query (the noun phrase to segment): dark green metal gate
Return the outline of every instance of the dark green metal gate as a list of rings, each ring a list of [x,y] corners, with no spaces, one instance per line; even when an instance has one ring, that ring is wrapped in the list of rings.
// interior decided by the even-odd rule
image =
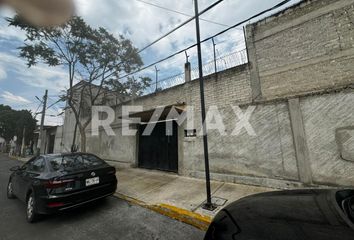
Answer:
[[[143,124],[139,126],[139,143],[138,162],[138,166],[142,168],[151,169],[174,172],[178,173],[178,127],[176,123],[177,122],[173,122],[173,131],[171,136],[166,135],[166,122],[157,123],[152,132],[150,136],[143,136],[143,132],[148,125],[147,124]]]

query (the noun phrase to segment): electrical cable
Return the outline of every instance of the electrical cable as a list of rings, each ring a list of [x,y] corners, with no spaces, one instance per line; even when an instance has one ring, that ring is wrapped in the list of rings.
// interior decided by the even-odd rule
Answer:
[[[212,39],[213,38],[225,33],[226,32],[249,21],[262,15],[266,13],[274,10],[286,4],[293,0],[284,0],[278,4],[268,9],[254,15],[242,21],[237,23],[230,27],[216,34],[201,41],[201,43],[203,43]],[[155,65],[162,62],[167,60],[188,50],[198,45],[194,44],[190,46],[172,54],[166,57],[146,66],[130,73],[118,78],[118,80],[121,79],[125,78],[132,75],[142,71]],[[114,74],[115,73],[111,73],[110,76]]]
[[[160,6],[160,5],[141,0],[136,0],[136,1],[150,5],[155,7],[158,8],[171,12],[179,14],[185,16],[189,17],[193,17],[193,15],[187,14],[183,12],[171,9],[166,7]],[[215,21],[207,20],[209,19],[200,18],[201,21],[209,22],[210,23],[225,27],[229,27],[229,25],[221,23]],[[243,31],[243,29],[238,29],[241,30]]]

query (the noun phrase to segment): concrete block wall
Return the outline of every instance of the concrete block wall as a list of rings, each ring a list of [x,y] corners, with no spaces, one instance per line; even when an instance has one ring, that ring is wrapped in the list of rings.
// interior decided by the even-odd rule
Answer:
[[[354,26],[354,0],[307,0],[290,9],[256,23],[247,27],[248,36],[254,36],[249,41],[248,45],[254,45],[255,51],[253,58],[259,72],[260,86],[263,100],[293,96],[307,93],[342,87],[353,83],[354,75]]]
[[[283,188],[296,185],[299,181],[296,157],[292,139],[292,133],[287,102],[271,104],[257,105],[250,121],[258,136],[250,137],[244,129],[239,135],[235,136],[230,135],[239,121],[231,106],[245,105],[241,111],[245,111],[252,99],[252,93],[249,80],[250,75],[248,65],[243,65],[220,73],[217,81],[213,75],[205,78],[206,107],[216,106],[222,114],[225,127],[225,137],[215,130],[209,132],[209,143],[210,161],[212,178],[218,180],[266,186],[276,186]],[[184,103],[189,106],[193,106],[195,111],[195,127],[198,133],[201,131],[201,125],[199,87],[198,81],[192,81],[176,87],[140,98],[123,104],[143,106],[146,111],[157,107],[180,103]],[[90,146],[89,150],[110,161],[114,161],[118,165],[127,164],[131,166],[136,166],[137,137],[124,137],[120,135],[121,128],[119,118],[112,126],[117,130],[117,137],[106,136],[105,132],[101,131],[99,137],[90,137]],[[179,127],[179,174],[187,176],[204,178],[204,171],[203,142],[201,136],[193,138],[185,138],[183,134],[186,124]],[[121,116],[121,104],[116,107],[117,116]]]
[[[204,81],[205,83],[205,99],[207,106],[214,105],[226,105],[230,104],[237,105],[247,103],[251,101],[251,87],[249,81],[249,69],[247,64],[239,66],[224,71],[218,74],[217,81],[214,74],[205,77]],[[200,111],[200,98],[199,81],[192,81],[155,93],[137,99],[133,102],[127,102],[123,104],[139,105],[143,106],[146,110],[155,108],[158,106],[165,106],[183,102],[189,105],[193,105],[196,109],[196,111]]]
[[[216,80],[215,75],[210,75],[205,78],[205,91],[207,108],[214,106],[220,107],[225,106],[229,106],[228,111],[232,111],[231,105],[237,105],[246,103],[251,101],[251,91],[249,81],[249,73],[247,65],[243,65],[225,71],[218,74],[218,80]],[[122,129],[120,116],[122,116],[121,105],[115,105],[116,119],[112,126],[116,136],[107,136],[105,131],[101,130],[97,136],[92,135],[91,125],[87,130],[87,150],[98,155],[108,161],[114,161],[117,166],[137,166],[137,137],[133,136],[122,136]],[[201,128],[199,81],[190,81],[178,86],[130,101],[123,103],[125,105],[143,106],[144,110],[149,110],[161,106],[165,106],[180,103],[185,103],[186,105],[194,107],[195,121],[195,128],[199,131]],[[190,163],[195,161],[188,156],[189,150],[183,148],[185,144],[180,144],[179,154],[180,158],[179,163],[180,168],[179,172],[184,175],[188,175],[192,171],[189,171]],[[184,126],[182,126],[179,131],[180,142],[183,142],[184,134]],[[67,124],[69,129],[73,127],[73,119],[68,116]],[[196,153],[201,150],[197,148],[190,150]],[[72,134],[68,134],[68,139],[72,139]],[[202,138],[196,140],[201,144]]]
[[[301,109],[303,116],[306,138],[309,151],[309,160],[313,181],[318,184],[346,186],[354,186],[354,162],[349,159],[354,157],[353,152],[347,151],[346,158],[341,151],[353,148],[353,138],[352,131],[354,124],[354,93],[351,91],[344,91],[334,94],[326,94],[318,96],[307,97],[300,100]],[[338,136],[338,131],[342,131],[342,137]]]
[[[306,186],[318,186],[349,187],[354,185],[354,93],[348,89],[338,92],[321,94],[290,99],[278,102],[255,104],[256,108],[249,122],[257,133],[255,137],[250,136],[244,131],[238,136],[222,136],[217,132],[210,132],[209,137],[210,169],[212,179],[230,182],[282,188],[288,188]],[[204,179],[204,167],[201,136],[194,140],[184,140],[184,165],[187,169],[183,174]],[[227,117],[229,113],[231,117],[224,121],[227,131],[235,126],[237,122],[227,108],[221,110]]]
[[[226,135],[222,136],[218,131],[213,130],[208,133],[209,146],[210,168],[213,179],[231,182],[268,186],[268,179],[279,179],[278,183],[274,186],[285,187],[292,182],[299,181],[295,153],[292,140],[292,134],[287,103],[281,103],[266,105],[257,105],[249,121],[257,136],[250,136],[244,128],[239,135],[234,136],[231,134],[237,125],[239,120],[235,115],[231,107],[225,107],[219,109],[224,117],[224,122],[226,129]],[[202,137],[198,137],[193,141],[188,140],[184,142],[185,156],[184,162],[194,163],[187,171],[189,175],[203,178],[204,174],[204,162],[202,142]],[[241,108],[245,112],[247,108]]]
[[[280,13],[251,25],[246,28],[246,34],[249,63],[218,73],[217,81],[214,75],[207,76],[205,80],[206,107],[217,106],[224,115],[227,136],[221,136],[217,131],[211,131],[209,135],[210,170],[212,179],[225,181],[282,188],[307,185],[353,186],[354,182],[353,174],[354,166],[354,111],[353,107],[354,93],[348,90],[343,90],[354,83],[354,42],[354,0],[304,0],[299,4]],[[108,136],[101,130],[98,136],[89,136],[92,130],[88,129],[88,150],[118,165],[136,166],[137,156],[137,140],[135,136],[131,137],[121,136],[120,120],[118,118],[113,125],[116,137]],[[199,131],[201,126],[199,88],[199,81],[189,81],[184,84],[153,94],[139,98],[123,104],[144,106],[145,111],[161,106],[184,103],[195,107],[195,128]],[[187,176],[204,178],[204,162],[201,137],[184,138],[183,132],[186,126],[179,127],[179,174]],[[231,105],[241,105],[244,112],[249,105],[256,107],[249,121],[258,136],[251,137],[243,130],[239,136],[228,135],[239,121],[232,111]],[[72,119],[68,113],[64,135],[68,132],[69,146],[72,140],[69,129],[73,129]],[[121,116],[121,105],[115,106],[117,116]]]
[[[108,136],[105,131],[100,131],[97,136],[94,136],[98,134],[92,134],[91,129],[87,131],[87,151],[93,153],[94,153],[109,162],[119,167],[127,167],[136,166],[136,136],[122,136],[122,132],[121,125],[116,124],[111,126],[115,134],[114,136]]]

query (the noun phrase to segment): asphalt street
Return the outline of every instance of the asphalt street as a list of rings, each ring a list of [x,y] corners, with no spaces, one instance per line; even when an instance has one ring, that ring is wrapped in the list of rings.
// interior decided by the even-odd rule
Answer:
[[[42,217],[41,220],[33,224],[27,223],[25,216],[25,204],[17,199],[9,200],[6,195],[6,187],[10,173],[9,168],[16,165],[20,165],[23,163],[10,159],[5,155],[0,155],[0,217],[0,240],[37,240],[49,239],[54,240],[58,239],[63,240],[80,239],[91,240],[107,240],[111,239],[138,240],[142,239],[147,240],[151,239],[192,240],[203,239],[204,232],[186,224],[174,220],[138,206],[132,205],[120,199],[114,197],[110,197],[105,200],[66,212],[58,214]]]

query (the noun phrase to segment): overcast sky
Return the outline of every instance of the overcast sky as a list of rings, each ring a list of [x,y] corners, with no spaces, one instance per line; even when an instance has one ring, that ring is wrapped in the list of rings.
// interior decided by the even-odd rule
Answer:
[[[150,5],[144,2],[150,3],[189,15],[194,15],[193,0],[76,0],[77,14],[81,16],[93,27],[104,27],[116,35],[121,34],[130,39],[137,48],[141,48],[189,18],[190,17]],[[24,33],[14,27],[8,27],[4,17],[12,16],[12,12],[7,9],[1,9],[0,15],[0,104],[6,104],[16,109],[29,109],[35,112],[39,103],[35,96],[42,97],[45,89],[49,89],[49,103],[55,102],[60,91],[66,89],[68,83],[66,70],[59,67],[55,68],[39,65],[28,69],[24,61],[18,57],[18,47],[22,45],[24,40]],[[207,21],[201,21],[201,35],[203,39],[223,30],[229,26],[247,18],[282,1],[280,0],[226,0],[201,17]],[[191,22],[141,54],[143,61],[147,65],[195,43],[195,24]],[[222,56],[232,52],[245,49],[242,28],[233,30],[216,38],[218,57]],[[180,73],[186,57],[182,54],[158,65],[160,78]],[[208,42],[202,46],[203,50],[203,60],[207,61],[212,59],[212,43]],[[61,124],[61,118],[48,117],[46,123],[52,125]],[[200,11],[214,2],[213,0],[199,0]],[[61,111],[62,103],[49,110],[49,115],[56,115]],[[136,75],[145,76],[154,73],[154,67]],[[193,63],[195,56],[195,50],[188,51]],[[293,0],[288,6],[300,0]]]

